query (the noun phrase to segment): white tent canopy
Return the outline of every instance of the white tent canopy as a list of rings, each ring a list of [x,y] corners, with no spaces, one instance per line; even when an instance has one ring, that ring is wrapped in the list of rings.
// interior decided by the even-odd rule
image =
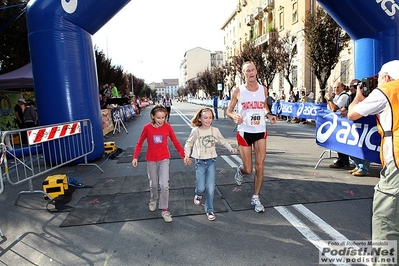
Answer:
[[[29,88],[33,89],[34,86],[33,81],[33,76],[31,67],[30,63],[23,67],[13,71],[0,75],[0,90],[15,89]]]

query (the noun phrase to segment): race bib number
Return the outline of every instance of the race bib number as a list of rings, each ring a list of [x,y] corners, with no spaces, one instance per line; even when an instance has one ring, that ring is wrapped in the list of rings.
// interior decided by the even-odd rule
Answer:
[[[259,113],[254,113],[247,117],[247,125],[257,126],[266,124],[265,123],[264,118],[264,116]]]

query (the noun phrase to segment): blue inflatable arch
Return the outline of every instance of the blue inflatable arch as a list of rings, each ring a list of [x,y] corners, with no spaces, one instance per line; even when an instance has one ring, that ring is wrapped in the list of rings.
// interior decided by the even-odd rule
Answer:
[[[354,57],[355,77],[359,79],[377,74],[383,64],[392,60],[399,59],[399,0],[317,0],[320,4],[334,19],[351,37],[354,41]]]
[[[83,119],[90,119],[93,127],[95,151],[87,158],[93,160],[100,158],[104,152],[104,144],[98,90],[98,83],[92,36],[131,0],[31,0],[27,6],[27,23],[29,44],[34,82],[36,102],[41,125],[47,125]]]

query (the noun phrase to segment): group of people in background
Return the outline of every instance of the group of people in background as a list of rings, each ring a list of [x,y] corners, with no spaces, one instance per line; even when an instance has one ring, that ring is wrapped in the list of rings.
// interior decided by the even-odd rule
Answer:
[[[124,95],[120,96],[119,92],[117,88],[114,83],[111,83],[111,85],[106,84],[102,86],[102,88],[99,94],[100,108],[103,109],[112,109],[117,107],[121,105],[118,104],[111,101],[107,99],[111,99],[124,98],[126,99],[125,104],[128,104],[127,103],[132,105],[137,115],[140,116],[141,114],[142,105],[142,101],[140,97]]]
[[[357,85],[360,85],[362,83],[357,79],[353,79],[350,83],[348,92],[345,85],[341,81],[336,81],[333,86],[334,94],[326,93],[325,98],[329,109],[334,112],[340,112],[340,117],[347,117],[349,106],[354,99],[356,95],[356,91]],[[368,175],[370,161],[352,156],[339,152],[337,152],[338,157],[333,163],[328,166],[331,168],[350,168],[350,158],[354,164],[354,168],[348,170],[348,172],[354,176],[364,176]]]
[[[30,128],[38,126],[38,117],[34,102],[32,101],[26,102],[26,100],[22,97],[20,98],[19,98],[17,103],[14,107],[14,116],[15,114],[14,123],[14,127],[18,128],[19,129],[23,129]],[[22,133],[24,134],[21,134],[22,142],[23,143],[27,143],[27,137],[26,133]]]
[[[14,107],[15,123],[18,129],[21,129],[34,127],[38,125],[38,117],[34,102],[32,101],[26,102],[26,100],[22,97],[18,99],[18,102]]]

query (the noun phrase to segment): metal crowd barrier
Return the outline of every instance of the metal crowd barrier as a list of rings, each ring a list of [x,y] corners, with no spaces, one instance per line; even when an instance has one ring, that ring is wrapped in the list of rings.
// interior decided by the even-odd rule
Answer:
[[[16,206],[19,199],[22,194],[35,193],[40,193],[46,195],[51,201],[52,199],[44,190],[34,190],[32,182],[33,178],[42,175],[55,169],[75,161],[79,159],[84,162],[76,165],[91,165],[96,167],[102,172],[104,171],[96,164],[88,164],[87,155],[91,154],[94,150],[93,131],[91,121],[87,119],[64,123],[50,125],[20,130],[8,131],[1,132],[1,138],[0,149],[1,153],[0,166],[0,172],[2,179],[0,193],[3,189],[3,181],[4,177],[12,186],[28,183],[29,191],[20,191],[14,203]]]

